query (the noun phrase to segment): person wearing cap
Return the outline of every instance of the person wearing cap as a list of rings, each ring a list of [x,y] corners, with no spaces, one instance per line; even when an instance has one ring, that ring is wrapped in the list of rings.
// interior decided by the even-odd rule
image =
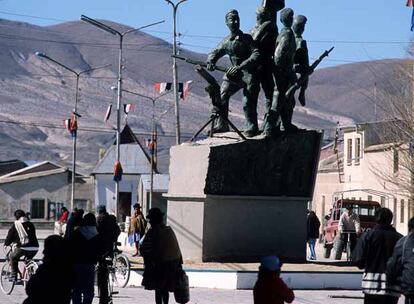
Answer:
[[[133,214],[130,219],[130,224],[128,228],[128,241],[130,245],[134,244],[136,251],[133,255],[134,256],[138,256],[139,254],[139,243],[140,239],[144,234],[146,229],[147,223],[141,211],[141,207],[138,203],[133,205],[134,210]]]
[[[243,96],[242,101],[243,109],[246,121],[245,136],[252,137],[259,133],[257,117],[257,101],[260,89],[257,72],[257,68],[260,62],[260,53],[251,35],[244,33],[240,30],[240,20],[238,11],[233,9],[228,12],[225,17],[226,24],[230,31],[230,35],[225,38],[216,48],[209,53],[207,60],[207,69],[211,71],[215,69],[215,65],[219,59],[228,54],[232,66],[223,77],[223,81],[221,87],[221,102],[220,109],[223,116],[228,117],[229,107],[229,100],[235,93],[242,89]],[[221,118],[217,118],[217,123],[212,131],[216,133],[229,131],[229,126],[226,120]]]
[[[150,208],[147,218],[151,226],[147,232],[140,247],[140,251],[144,261],[144,271],[142,285],[148,290],[155,290],[155,300],[156,304],[168,304],[169,298],[169,292],[175,292],[178,283],[177,280],[182,269],[183,260],[176,236],[171,227],[167,226],[163,223],[163,214],[159,208]]]
[[[258,278],[256,282],[253,290],[254,304],[275,304],[292,303],[295,297],[293,292],[284,282],[280,277],[281,268],[282,264],[277,256],[267,256],[262,259],[259,268]]]
[[[359,216],[353,212],[353,208],[352,205],[348,205],[345,212],[343,212],[339,220],[338,229],[340,235],[340,239],[338,247],[336,253],[335,259],[340,260],[341,258],[343,249],[346,245],[348,241],[348,233],[349,235],[351,253],[355,249],[357,234],[360,234],[361,230],[360,221]]]

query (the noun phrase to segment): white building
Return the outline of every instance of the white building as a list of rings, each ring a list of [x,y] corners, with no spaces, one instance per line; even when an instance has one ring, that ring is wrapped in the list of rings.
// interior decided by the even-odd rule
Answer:
[[[316,211],[318,217],[323,218],[329,211],[335,199],[344,198],[378,201],[384,207],[391,209],[394,214],[394,225],[400,233],[407,233],[407,222],[413,215],[408,193],[390,181],[390,177],[397,179],[407,175],[399,160],[399,154],[404,145],[397,145],[392,142],[385,142],[380,134],[388,127],[385,121],[377,123],[366,123],[342,128],[343,140],[335,153],[333,144],[322,148],[312,205],[312,209]]]
[[[138,187],[141,175],[146,174],[150,174],[151,168],[150,159],[128,125],[126,125],[121,133],[120,150],[120,160],[123,170],[122,180],[119,183],[119,205],[116,207],[115,186],[115,182],[113,178],[113,172],[116,159],[116,140],[96,166],[91,173],[94,177],[95,201],[96,205],[105,205],[108,212],[117,214],[119,220],[125,221],[125,217],[131,215],[131,206],[140,201]]]

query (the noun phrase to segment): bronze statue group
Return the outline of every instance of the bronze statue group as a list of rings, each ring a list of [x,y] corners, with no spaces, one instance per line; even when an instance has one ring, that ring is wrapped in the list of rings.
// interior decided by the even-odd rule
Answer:
[[[244,133],[245,137],[252,137],[260,134],[258,122],[257,104],[261,87],[265,97],[265,114],[263,128],[263,136],[277,136],[281,131],[281,124],[285,132],[295,132],[299,129],[292,123],[292,116],[295,105],[294,91],[300,88],[298,99],[301,104],[305,106],[305,93],[308,83],[308,77],[313,71],[313,66],[309,66],[308,50],[306,43],[302,36],[307,20],[306,16],[300,15],[294,16],[293,10],[289,8],[284,8],[284,1],[265,1],[257,10],[257,23],[250,34],[240,31],[240,18],[237,10],[230,10],[225,16],[225,21],[230,33],[216,48],[209,53],[207,60],[207,69],[213,71],[218,60],[227,54],[230,58],[231,66],[225,74],[221,85],[219,105],[215,107],[215,111],[220,111],[220,116],[215,122],[213,132],[217,133],[229,131],[228,119],[229,101],[232,95],[242,89],[242,104],[246,122]],[[279,32],[276,22],[276,15],[280,10],[280,20],[284,27]]]

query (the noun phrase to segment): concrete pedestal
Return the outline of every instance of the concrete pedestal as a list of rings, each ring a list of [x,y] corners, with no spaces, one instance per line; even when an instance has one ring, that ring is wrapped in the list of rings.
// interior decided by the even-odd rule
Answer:
[[[321,133],[314,131],[306,131],[295,134],[284,135],[276,139],[257,138],[241,142],[234,133],[226,133],[217,138],[208,139],[194,143],[172,147],[171,151],[169,192],[165,195],[168,200],[167,224],[171,226],[176,233],[184,258],[198,261],[213,262],[255,262],[265,255],[276,254],[286,261],[298,262],[306,260],[306,208],[313,191],[320,145]]]

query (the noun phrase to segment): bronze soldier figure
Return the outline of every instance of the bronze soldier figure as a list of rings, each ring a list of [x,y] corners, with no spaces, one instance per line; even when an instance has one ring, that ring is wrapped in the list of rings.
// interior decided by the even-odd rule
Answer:
[[[305,97],[305,92],[308,86],[310,69],[309,64],[309,58],[307,45],[306,40],[303,39],[302,35],[305,29],[307,19],[304,15],[295,16],[292,28],[295,35],[296,46],[296,50],[294,56],[294,65],[293,69],[295,73],[299,74],[304,79],[301,85],[299,94],[298,99],[301,105],[305,106],[306,102]],[[285,108],[285,115],[281,117],[286,117],[287,125],[290,126],[290,131],[294,130],[295,126],[291,123],[294,109],[296,104],[295,97],[293,93],[289,99],[288,97],[288,102]]]
[[[273,55],[274,57],[276,39],[278,35],[278,29],[276,23],[272,21],[272,17],[275,13],[264,7],[258,7],[256,11],[257,21],[256,26],[251,31],[252,36],[259,50],[260,56],[260,62],[257,73],[258,80],[264,92],[265,98],[265,113],[269,112],[271,106],[275,84],[273,76]]]
[[[229,100],[231,96],[241,89],[243,90],[243,97],[242,101],[246,122],[245,136],[251,137],[258,134],[257,111],[257,100],[259,92],[259,86],[256,74],[260,57],[258,49],[255,45],[253,39],[249,34],[243,33],[240,29],[240,18],[237,10],[230,10],[225,17],[226,24],[230,31],[230,35],[225,38],[209,55],[207,61],[209,70],[213,70],[216,63],[222,56],[229,55],[232,66],[223,78],[223,82],[221,86],[221,108],[224,116],[228,117]],[[213,130],[214,133],[230,131],[227,121],[219,118]],[[231,80],[237,78],[237,74],[241,75],[241,80],[237,81]]]
[[[293,61],[296,49],[295,37],[291,28],[292,27],[294,11],[290,8],[286,8],[281,11],[280,21],[284,26],[276,40],[276,47],[274,57],[274,68],[276,85],[276,89],[273,96],[272,105],[266,117],[264,127],[264,136],[271,136],[276,135],[280,130],[280,121],[281,119],[285,130],[288,132],[297,130],[297,127],[293,125],[289,119],[288,101],[285,96],[286,93],[290,86],[296,82],[297,78],[293,68]]]
[[[295,17],[292,28],[295,34],[296,44],[296,50],[294,58],[294,71],[304,77],[306,77],[306,79],[301,86],[299,94],[298,99],[302,106],[305,106],[306,102],[305,96],[305,92],[308,86],[309,77],[308,76],[310,71],[309,60],[309,56],[308,52],[307,43],[305,39],[303,39],[302,35],[305,29],[305,26],[307,22],[307,18],[303,15],[299,15]]]

